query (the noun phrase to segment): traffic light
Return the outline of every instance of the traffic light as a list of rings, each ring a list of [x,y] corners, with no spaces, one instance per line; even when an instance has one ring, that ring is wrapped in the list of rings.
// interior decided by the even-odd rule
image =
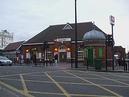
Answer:
[[[107,35],[106,38],[106,45],[110,46],[114,45],[114,41],[112,35]]]
[[[43,44],[43,49],[45,49],[49,48],[49,46],[47,42],[45,40]]]

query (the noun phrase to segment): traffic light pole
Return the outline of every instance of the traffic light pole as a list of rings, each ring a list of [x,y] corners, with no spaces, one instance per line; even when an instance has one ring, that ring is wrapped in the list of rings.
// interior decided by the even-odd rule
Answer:
[[[113,28],[114,24],[111,24],[112,34],[112,43],[113,41],[112,46],[112,68],[114,71],[114,37]]]
[[[114,38],[113,27],[115,23],[115,17],[111,15],[110,15],[109,19],[110,18],[111,29],[112,31],[112,68],[114,71]]]

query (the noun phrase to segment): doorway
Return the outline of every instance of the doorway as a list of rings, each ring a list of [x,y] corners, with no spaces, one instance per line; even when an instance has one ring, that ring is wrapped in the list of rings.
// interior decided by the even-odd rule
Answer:
[[[62,62],[66,62],[67,58],[67,52],[60,52],[59,55],[59,61]]]
[[[87,48],[87,62],[89,66],[93,66],[94,61],[93,54],[93,48],[89,47],[91,48]]]

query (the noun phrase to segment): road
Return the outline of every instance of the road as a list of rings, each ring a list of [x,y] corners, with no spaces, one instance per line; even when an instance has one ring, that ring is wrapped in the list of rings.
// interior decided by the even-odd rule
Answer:
[[[1,66],[0,69],[0,97],[49,97],[129,97],[129,73],[113,72],[104,72],[86,71],[76,70],[72,70],[67,66],[62,65],[58,64],[57,66],[50,66],[46,67],[38,66],[39,67],[31,66]]]

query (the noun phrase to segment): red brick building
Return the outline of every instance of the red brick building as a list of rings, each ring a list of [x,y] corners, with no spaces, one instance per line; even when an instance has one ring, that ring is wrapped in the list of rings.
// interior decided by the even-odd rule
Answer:
[[[46,60],[47,59],[52,60],[56,54],[58,57],[58,62],[66,62],[70,60],[72,57],[74,60],[75,56],[75,24],[72,24],[68,23],[66,24],[58,25],[54,25],[50,26],[46,29],[41,32],[24,43],[22,47],[22,50],[24,57],[25,62],[29,62],[29,59],[30,61],[32,55],[36,55],[36,58],[39,62],[43,60],[43,59]],[[105,43],[107,34],[105,33],[99,28],[91,22],[86,22],[84,23],[79,23],[77,24],[78,34],[78,41],[77,39],[78,47],[78,60],[81,61],[87,60],[89,63],[90,64],[94,64],[94,60],[98,58],[100,58],[103,60],[105,60],[105,51],[106,53],[105,47],[106,47]],[[111,55],[112,55],[111,51],[111,47],[107,47],[108,49],[108,58],[112,58]]]

